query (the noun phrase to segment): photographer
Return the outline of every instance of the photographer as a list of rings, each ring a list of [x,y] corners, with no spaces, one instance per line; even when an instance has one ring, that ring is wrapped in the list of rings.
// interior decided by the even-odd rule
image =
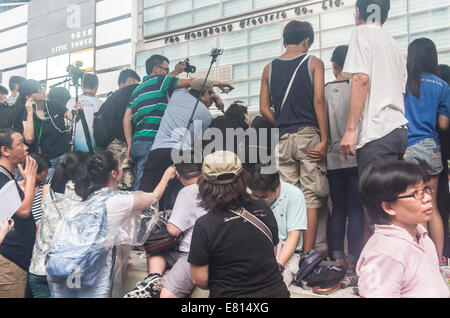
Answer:
[[[123,119],[124,133],[128,146],[128,158],[135,163],[135,177],[133,189],[137,189],[140,183],[145,165],[156,135],[158,131],[161,119],[167,106],[169,96],[178,88],[189,88],[193,79],[179,79],[175,77],[185,71],[186,63],[179,63],[171,73],[169,73],[169,61],[166,57],[159,55],[152,55],[146,62],[146,71],[148,75],[144,77],[143,82],[133,93],[130,100],[130,105],[125,114]],[[213,82],[213,85],[222,89],[223,92],[226,87],[233,89],[232,85],[221,82]]]
[[[74,97],[66,104],[68,111],[82,110],[87,124],[87,132],[83,127],[82,120],[77,119],[77,122],[75,128],[75,134],[74,149],[86,152],[95,151],[96,147],[93,130],[94,114],[99,111],[102,104],[101,100],[95,97],[97,93],[99,84],[98,77],[93,74],[85,74],[82,84],[82,88],[83,94],[78,99],[78,103]],[[88,138],[90,138],[93,149],[89,149]],[[81,114],[78,118],[82,117],[82,112]]]
[[[110,95],[100,108],[99,112],[95,113],[94,124],[94,135],[97,147],[104,148],[114,153],[120,160],[123,172],[123,177],[118,185],[118,189],[123,190],[130,190],[133,186],[133,167],[127,157],[128,148],[123,131],[123,117],[128,106],[131,95],[139,84],[141,80],[138,74],[134,71],[130,69],[122,70],[118,78],[119,89]]]
[[[156,187],[159,180],[167,167],[173,164],[172,153],[176,149],[190,150],[194,148],[194,139],[202,139],[204,131],[209,127],[212,121],[212,116],[209,109],[214,102],[218,108],[223,108],[223,103],[219,96],[214,92],[213,83],[208,80],[202,89],[204,79],[197,79],[191,82],[191,90],[183,89],[177,90],[173,93],[161,122],[160,126],[144,169],[142,180],[139,189],[143,191],[151,191]],[[169,188],[160,200],[159,204],[160,210],[171,209],[178,193],[181,188],[181,184],[175,179],[169,183]],[[184,144],[180,144],[186,131],[186,127],[196,104],[197,98],[200,99],[199,103],[193,118],[194,124],[190,125],[188,136]],[[197,128],[199,122],[201,122],[201,127]]]
[[[49,180],[53,175],[54,170],[65,154],[68,150],[69,133],[66,129],[64,119],[67,112],[64,104],[71,95],[63,88],[55,88],[50,91],[48,99],[44,90],[38,82],[34,80],[27,80],[19,87],[19,96],[16,104],[14,126],[15,129],[23,134],[25,141],[30,147],[30,153],[37,152],[50,161],[51,165],[49,172]]]

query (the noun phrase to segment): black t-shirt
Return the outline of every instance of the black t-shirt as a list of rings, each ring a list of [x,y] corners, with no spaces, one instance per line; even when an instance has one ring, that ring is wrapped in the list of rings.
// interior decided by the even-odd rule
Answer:
[[[12,128],[13,118],[12,120],[13,112],[13,107],[8,105],[6,102],[2,102],[4,103],[0,103],[0,129],[5,128]]]
[[[64,117],[67,111],[66,106],[58,102],[52,102],[48,101],[48,110],[45,106],[45,122],[35,114],[33,115],[34,123],[34,129],[35,139],[33,145],[30,145],[30,152],[38,152],[38,142],[42,126],[42,135],[40,141],[40,153],[48,159],[52,159],[62,155],[68,151],[70,146],[69,145],[70,136],[68,132],[66,132],[65,121]],[[22,116],[22,121],[26,121],[27,117],[27,112],[24,112]],[[61,131],[58,131],[55,127],[56,126]]]
[[[289,293],[281,275],[274,252],[274,247],[279,241],[277,223],[272,211],[261,201],[252,201],[244,207],[268,226],[273,236],[273,245],[262,231],[241,217],[229,211],[216,210],[201,217],[195,223],[188,262],[197,266],[204,266],[209,264],[209,285],[211,298],[223,298],[227,297],[234,298],[244,297],[253,298],[278,298],[289,297]]]
[[[4,240],[0,246],[0,254],[14,263],[25,271],[28,271],[31,262],[32,254],[36,236],[36,224],[33,216],[30,211],[30,216],[24,220],[14,214],[12,218],[14,221],[14,230],[7,234]],[[0,170],[0,189],[10,181],[11,179]],[[24,193],[16,182],[17,187],[22,200],[24,199]],[[8,171],[11,178],[13,177]]]

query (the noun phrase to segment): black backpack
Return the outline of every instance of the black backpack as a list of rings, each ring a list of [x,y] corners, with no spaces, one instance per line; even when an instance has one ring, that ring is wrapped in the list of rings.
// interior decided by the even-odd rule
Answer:
[[[129,104],[130,98],[132,93],[138,85],[131,85],[120,89],[107,98],[100,108],[99,111],[94,114],[94,124],[93,122],[94,137],[97,147],[106,148],[116,138],[123,139],[123,126],[122,122],[124,114]]]

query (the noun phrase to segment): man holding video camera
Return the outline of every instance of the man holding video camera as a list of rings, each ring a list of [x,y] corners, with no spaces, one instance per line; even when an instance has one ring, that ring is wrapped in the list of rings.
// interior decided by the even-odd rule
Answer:
[[[166,109],[169,97],[177,88],[189,88],[193,79],[180,79],[176,77],[185,71],[186,66],[185,62],[177,64],[173,71],[169,74],[169,60],[165,57],[161,55],[152,55],[146,62],[146,71],[148,75],[144,77],[143,82],[133,93],[130,99],[130,104],[123,118],[124,129],[124,133],[128,146],[128,158],[134,162],[134,170],[135,178],[133,188],[136,191],[139,187],[143,172],[146,163],[159,127],[162,118]],[[213,85],[224,91],[227,87],[233,89],[234,87],[228,83],[213,81]]]

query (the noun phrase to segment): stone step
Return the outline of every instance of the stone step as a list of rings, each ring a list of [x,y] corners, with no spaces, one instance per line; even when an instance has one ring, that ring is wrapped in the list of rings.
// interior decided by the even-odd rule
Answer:
[[[129,266],[124,274],[123,295],[135,288],[136,283],[143,279],[147,276],[147,264],[145,256],[145,252],[132,250],[130,255],[131,259],[131,265]],[[318,295],[313,293],[312,290],[306,290],[298,286],[291,285],[289,289],[292,298],[358,298],[358,296],[354,295],[352,288],[341,289],[330,295]],[[198,288],[195,288],[190,298],[208,298],[209,294],[209,291],[205,291]]]

